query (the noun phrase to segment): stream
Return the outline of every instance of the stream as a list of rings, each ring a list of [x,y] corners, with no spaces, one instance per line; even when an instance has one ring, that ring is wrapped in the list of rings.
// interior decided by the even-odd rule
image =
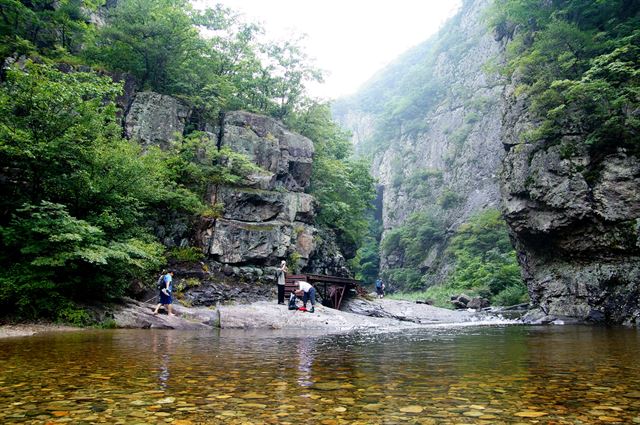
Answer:
[[[640,423],[640,331],[636,329],[577,326],[532,327],[511,325],[430,327],[399,332],[322,335],[300,331],[257,331],[93,330],[54,333],[0,340],[0,405],[0,423],[147,424],[425,424],[559,424]]]

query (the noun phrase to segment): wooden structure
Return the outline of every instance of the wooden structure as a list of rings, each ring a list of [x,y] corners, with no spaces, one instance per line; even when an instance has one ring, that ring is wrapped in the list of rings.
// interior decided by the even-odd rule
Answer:
[[[285,298],[289,298],[290,293],[298,289],[297,281],[301,280],[308,282],[315,287],[317,295],[322,299],[323,304],[336,309],[340,309],[341,303],[346,293],[352,289],[357,290],[361,282],[357,280],[346,278],[331,276],[307,274],[299,274],[295,275],[285,275]]]

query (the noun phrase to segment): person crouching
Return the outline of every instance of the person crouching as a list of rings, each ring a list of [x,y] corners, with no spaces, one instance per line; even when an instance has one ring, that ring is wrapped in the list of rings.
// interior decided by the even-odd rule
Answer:
[[[314,287],[309,283],[305,281],[297,281],[298,286],[299,288],[296,295],[302,293],[302,299],[304,308],[306,309],[307,301],[311,301],[311,308],[305,311],[312,313],[315,311],[315,305],[316,301],[315,299],[316,295],[316,291]]]

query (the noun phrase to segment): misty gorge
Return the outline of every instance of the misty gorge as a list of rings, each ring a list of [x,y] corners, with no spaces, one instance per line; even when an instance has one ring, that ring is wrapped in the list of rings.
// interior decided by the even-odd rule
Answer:
[[[303,421],[325,424],[640,424],[640,370],[635,359],[640,343],[640,4],[635,0],[455,0],[390,4],[270,2],[251,0],[44,0],[37,2],[0,0],[0,265],[0,338],[2,423],[286,424]]]

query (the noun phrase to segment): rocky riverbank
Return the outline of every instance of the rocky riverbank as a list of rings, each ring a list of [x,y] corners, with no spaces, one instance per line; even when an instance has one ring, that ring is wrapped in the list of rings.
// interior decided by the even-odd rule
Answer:
[[[215,308],[189,308],[178,305],[173,308],[177,315],[172,317],[165,314],[153,315],[152,305],[133,301],[114,311],[113,318],[117,327],[128,328],[204,329],[209,328],[236,329],[278,329],[299,328],[332,331],[346,331],[370,329],[384,329],[414,328],[423,325],[469,323],[478,323],[488,320],[495,320],[495,316],[467,311],[456,311],[439,308],[428,305],[396,300],[375,300],[371,301],[361,298],[357,298],[348,301],[341,311],[317,305],[314,313],[288,310],[287,305],[278,305],[272,301],[261,301],[249,304],[226,305]]]
[[[161,310],[160,314],[153,314],[154,304],[130,300],[122,305],[111,308],[103,314],[110,326],[119,328],[199,330],[214,329],[274,330],[301,329],[323,332],[342,332],[368,330],[385,331],[417,328],[430,325],[467,325],[506,322],[497,315],[481,312],[450,310],[406,301],[392,300],[367,300],[363,298],[356,298],[347,301],[341,311],[318,305],[313,313],[287,309],[287,305],[278,305],[273,301],[260,301],[249,304],[223,305],[215,308],[174,306],[175,316],[169,316]],[[50,324],[0,325],[0,338],[19,336],[28,336],[46,332],[78,330],[79,328]]]
[[[50,332],[76,331],[80,329],[80,328],[55,324],[40,323],[34,324],[24,323],[26,324],[10,324],[0,325],[0,338],[21,337]]]

